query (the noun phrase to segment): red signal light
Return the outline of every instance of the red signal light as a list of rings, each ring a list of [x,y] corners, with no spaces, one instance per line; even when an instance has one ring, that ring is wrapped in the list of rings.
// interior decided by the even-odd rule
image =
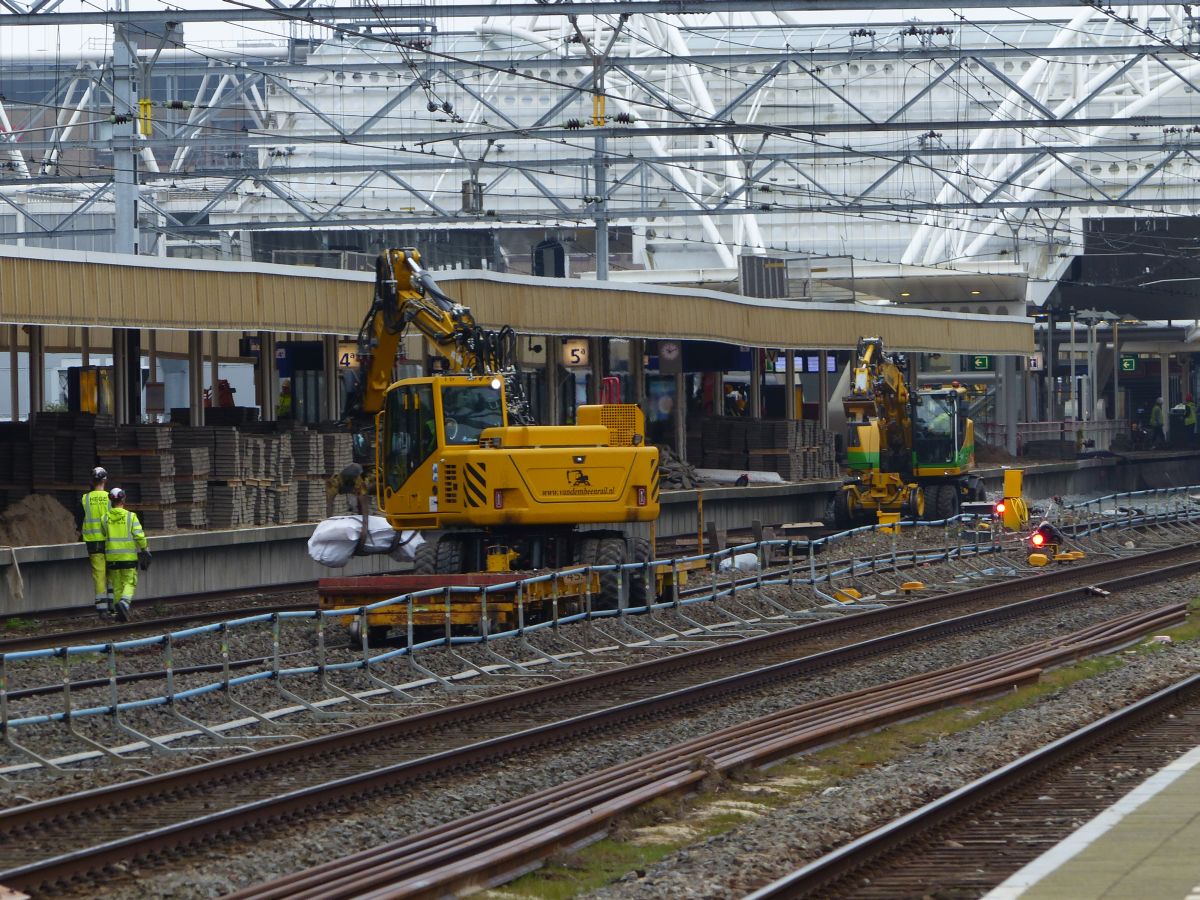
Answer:
[[[995,504],[995,511],[997,515],[1003,515],[1007,508],[1005,501],[1000,501]]]
[[[1040,532],[1036,532],[1031,535],[1030,540],[1034,547],[1042,547],[1045,543],[1046,537]]]

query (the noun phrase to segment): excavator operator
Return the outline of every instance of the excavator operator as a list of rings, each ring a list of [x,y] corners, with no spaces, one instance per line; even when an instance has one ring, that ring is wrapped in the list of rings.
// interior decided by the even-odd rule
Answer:
[[[485,429],[504,425],[500,402],[499,385],[477,385],[445,386],[442,391],[443,423],[447,442],[453,444],[469,444],[478,442],[479,433]]]

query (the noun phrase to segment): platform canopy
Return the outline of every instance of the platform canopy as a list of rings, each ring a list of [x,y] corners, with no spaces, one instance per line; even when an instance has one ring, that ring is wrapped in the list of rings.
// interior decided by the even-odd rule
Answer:
[[[704,340],[763,347],[850,348],[864,335],[881,335],[890,347],[911,351],[1028,354],[1034,351],[1032,322],[1024,317],[977,316],[903,308],[754,299],[709,290],[510,275],[475,271],[434,272],[446,292],[471,308],[481,325],[512,325],[518,333]],[[356,334],[371,301],[373,273],[266,264],[69,252],[0,246],[0,323],[222,331],[266,331],[317,334]]]

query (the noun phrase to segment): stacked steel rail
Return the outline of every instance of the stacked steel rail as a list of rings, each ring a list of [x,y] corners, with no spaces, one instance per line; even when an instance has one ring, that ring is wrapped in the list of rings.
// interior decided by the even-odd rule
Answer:
[[[935,896],[944,890],[982,895],[1038,856],[1042,850],[1072,833],[1082,819],[1102,812],[1126,793],[1128,784],[1111,777],[1113,771],[1148,771],[1162,766],[1195,747],[1200,737],[1200,675],[1194,675],[1051,743],[856,840],[751,894],[747,900],[805,897],[889,898],[899,896]]]
[[[1003,691],[1037,679],[1043,669],[1127,643],[1149,630],[1171,626],[1186,617],[1185,603],[1113,619],[1063,637],[1042,641],[975,661],[783,710],[575,779],[506,804],[235,894],[236,900],[305,900],[383,896],[393,898],[445,896],[499,883],[562,848],[599,835],[611,820],[659,797],[696,789],[704,779],[747,766],[758,766],[794,753],[940,707]]]
[[[1173,555],[1195,555],[1196,544],[1132,558],[1055,571],[1018,584],[991,585],[727,643],[394,721],[248,754],[176,772],[1,811],[0,832],[12,837],[0,845],[0,882],[19,888],[36,888],[98,871],[105,867],[278,822],[503,758],[509,755],[671,713],[685,712],[733,695],[926,642],[930,642],[1114,592],[1200,571],[1200,559],[1167,565]],[[262,800],[268,782],[286,772],[289,792]],[[1077,586],[1001,606],[1000,602],[1072,581]],[[161,826],[145,834],[135,824],[143,816],[154,816]],[[493,735],[501,721],[506,734],[471,743],[472,729]],[[1124,569],[1138,573],[1098,584],[1096,576]],[[88,834],[110,834],[107,844],[86,847]],[[898,624],[926,623],[896,633]],[[604,699],[617,696],[624,702],[614,707]],[[137,811],[113,819],[112,810]],[[212,809],[218,795],[224,808]],[[864,633],[883,635],[864,641]],[[390,764],[378,766],[381,754]]]

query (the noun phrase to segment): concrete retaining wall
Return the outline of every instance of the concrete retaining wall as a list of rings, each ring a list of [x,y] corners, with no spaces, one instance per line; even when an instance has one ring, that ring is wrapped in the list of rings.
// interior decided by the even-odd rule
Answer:
[[[186,533],[149,538],[154,560],[151,570],[141,575],[137,596],[139,601],[200,592],[261,588],[313,580],[336,573],[311,561],[305,547],[315,525],[305,524],[226,531]],[[695,535],[699,519],[714,522],[720,530],[748,529],[756,519],[764,524],[819,520],[838,481],[798,484],[714,488],[663,493],[658,537]],[[1113,457],[1025,466],[1025,490],[1030,499],[1095,491],[1110,492],[1200,484],[1200,453],[1183,451],[1128,458]],[[82,544],[17,548],[15,568],[11,549],[0,547],[0,618],[91,604],[90,572]],[[403,570],[387,556],[357,558],[337,575],[376,574]],[[980,470],[990,491],[1000,490],[1004,473],[1001,467]],[[16,589],[18,567],[23,580],[23,597]],[[635,530],[648,535],[647,525]]]
[[[725,531],[750,528],[755,520],[765,524],[819,520],[823,517],[829,497],[840,486],[840,481],[825,481],[800,484],[710,488],[701,490],[673,491],[662,495],[662,510],[656,532],[661,537],[697,534],[698,502],[702,497],[702,519]],[[1036,499],[1097,491],[1112,492],[1200,484],[1200,452],[1181,451],[1170,453],[1148,454],[1138,457],[1112,457],[1026,465],[1024,483],[1026,497]],[[990,492],[998,492],[1003,486],[1003,467],[990,467],[978,470]]]
[[[398,565],[387,556],[360,557],[343,569],[331,570],[312,561],[307,554],[307,541],[315,526],[305,524],[222,531],[192,532],[148,538],[153,561],[150,571],[140,573],[135,603],[184,594],[259,588],[309,581],[332,575],[372,574],[399,571]],[[13,550],[0,547],[0,617],[27,614],[91,604],[93,591],[85,548],[80,544],[16,548],[17,566],[13,565]]]

